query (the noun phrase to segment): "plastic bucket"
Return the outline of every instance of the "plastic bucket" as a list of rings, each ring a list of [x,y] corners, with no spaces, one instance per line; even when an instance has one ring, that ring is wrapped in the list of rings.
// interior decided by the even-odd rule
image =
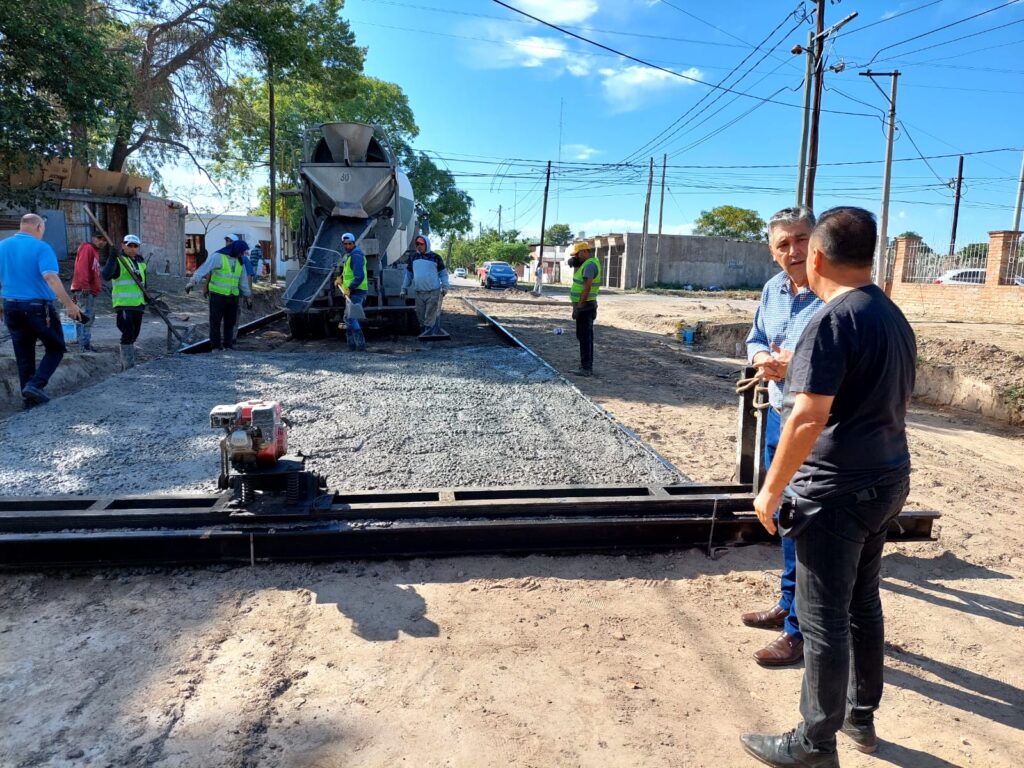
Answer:
[[[679,335],[680,339],[684,344],[689,345],[693,345],[695,336],[695,329],[691,328],[687,328],[680,330]]]
[[[78,334],[77,323],[69,319],[62,319],[61,326],[65,344],[77,343],[78,339]]]

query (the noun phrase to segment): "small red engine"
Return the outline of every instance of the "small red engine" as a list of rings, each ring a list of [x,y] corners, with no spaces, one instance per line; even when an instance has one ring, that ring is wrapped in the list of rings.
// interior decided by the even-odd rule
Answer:
[[[287,440],[288,428],[284,420],[280,403],[276,401],[251,400],[233,405],[218,405],[210,411],[211,427],[225,429],[225,437],[220,441],[223,464],[229,463],[238,471],[243,471],[256,467],[272,467],[287,451]]]

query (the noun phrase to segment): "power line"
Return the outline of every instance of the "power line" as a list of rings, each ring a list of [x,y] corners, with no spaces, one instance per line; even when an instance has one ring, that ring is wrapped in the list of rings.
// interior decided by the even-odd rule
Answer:
[[[893,56],[875,61],[876,64],[894,60],[904,56],[932,49],[970,38],[1007,28],[1024,22],[1024,17],[1017,20],[949,40],[909,51]]]
[[[670,132],[668,139],[675,135],[690,122],[725,95],[720,91],[716,94],[714,99],[687,122],[679,125],[689,115],[713,92],[708,90],[702,98],[656,136],[626,157],[622,162],[627,162],[643,153],[650,147],[652,152],[658,147],[657,143],[660,138]],[[766,44],[790,18],[798,12],[794,10],[787,14],[771,32],[726,75],[717,83],[715,87],[722,85],[759,50],[761,45]],[[773,51],[778,48],[778,43],[769,50],[732,85],[737,85],[758,65]],[[797,26],[804,21],[805,16],[799,20]],[[786,32],[787,36],[792,30]],[[678,125],[679,127],[673,130]]]
[[[864,68],[874,63],[882,52],[904,44],[936,33],[967,22],[974,19],[988,14],[1009,6],[1017,4],[1018,0],[1010,0],[1007,2],[986,10],[911,37],[888,45],[881,48],[876,52],[870,61],[863,65],[854,65],[858,68]]]
[[[594,28],[575,25],[565,25],[565,29],[574,29],[588,32],[671,42],[676,42],[717,47],[728,47],[745,48],[750,46],[744,43],[720,43],[697,39],[683,38],[668,36]],[[404,7],[438,13],[471,17],[530,25],[529,21],[515,19],[487,14],[449,9],[412,3],[400,2],[396,0],[367,0],[376,4]]]
[[[847,32],[843,32],[836,36],[837,40],[857,33],[872,27],[889,22],[901,17],[924,9],[937,4],[944,0],[934,0],[917,7],[891,15],[861,27],[857,27]]]
[[[804,106],[785,102],[776,101],[726,87],[713,85],[702,80],[658,65],[577,34],[565,28],[539,18],[500,0],[491,1],[513,12],[534,20],[538,23],[561,32],[566,35],[637,63],[679,78],[715,89],[744,96],[768,103],[772,103],[803,110]],[[853,116],[874,117],[863,113],[850,112],[831,110],[821,110],[825,112]]]

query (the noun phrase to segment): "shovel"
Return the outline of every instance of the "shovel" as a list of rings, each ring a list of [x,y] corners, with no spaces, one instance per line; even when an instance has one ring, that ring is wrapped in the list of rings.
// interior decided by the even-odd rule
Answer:
[[[167,314],[168,308],[165,302],[154,298],[145,288],[132,269],[127,269],[129,274],[140,290],[147,305],[167,326],[169,335],[177,339],[180,347],[186,346],[186,340],[172,323]],[[96,217],[88,207],[83,205],[83,209],[106,240],[113,246],[113,242]],[[121,256],[115,256],[120,260]]]

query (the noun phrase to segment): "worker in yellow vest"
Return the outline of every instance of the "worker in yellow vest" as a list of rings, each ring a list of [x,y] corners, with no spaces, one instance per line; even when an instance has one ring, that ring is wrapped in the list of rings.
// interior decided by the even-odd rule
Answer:
[[[135,344],[140,334],[145,311],[145,297],[142,291],[146,284],[146,264],[141,255],[141,241],[136,235],[128,234],[123,238],[121,252],[107,259],[101,274],[103,278],[111,282],[112,305],[116,312],[116,324],[121,333],[120,346],[121,369],[126,370],[136,365],[136,351]]]
[[[594,325],[597,314],[597,300],[602,280],[602,269],[599,259],[591,255],[590,246],[585,242],[578,242],[571,247],[572,255],[567,263],[574,271],[570,298],[572,305],[572,316],[576,323],[576,334],[580,348],[580,368],[571,372],[575,376],[589,377],[593,375],[594,344]]]
[[[342,235],[341,241],[344,252],[344,258],[340,281],[341,289],[350,305],[354,305],[360,309],[354,312],[351,306],[347,307],[345,324],[348,348],[353,351],[366,351],[366,341],[360,322],[361,309],[368,292],[368,279],[365,255],[359,247],[353,234],[347,232]]]
[[[242,240],[235,240],[210,256],[191,278],[184,289],[188,293],[200,282],[209,277],[206,288],[209,298],[210,340],[211,350],[234,349],[234,331],[239,311],[239,296],[244,297],[247,307],[252,308],[252,290],[248,275],[243,265],[242,256],[250,250],[248,244]]]

